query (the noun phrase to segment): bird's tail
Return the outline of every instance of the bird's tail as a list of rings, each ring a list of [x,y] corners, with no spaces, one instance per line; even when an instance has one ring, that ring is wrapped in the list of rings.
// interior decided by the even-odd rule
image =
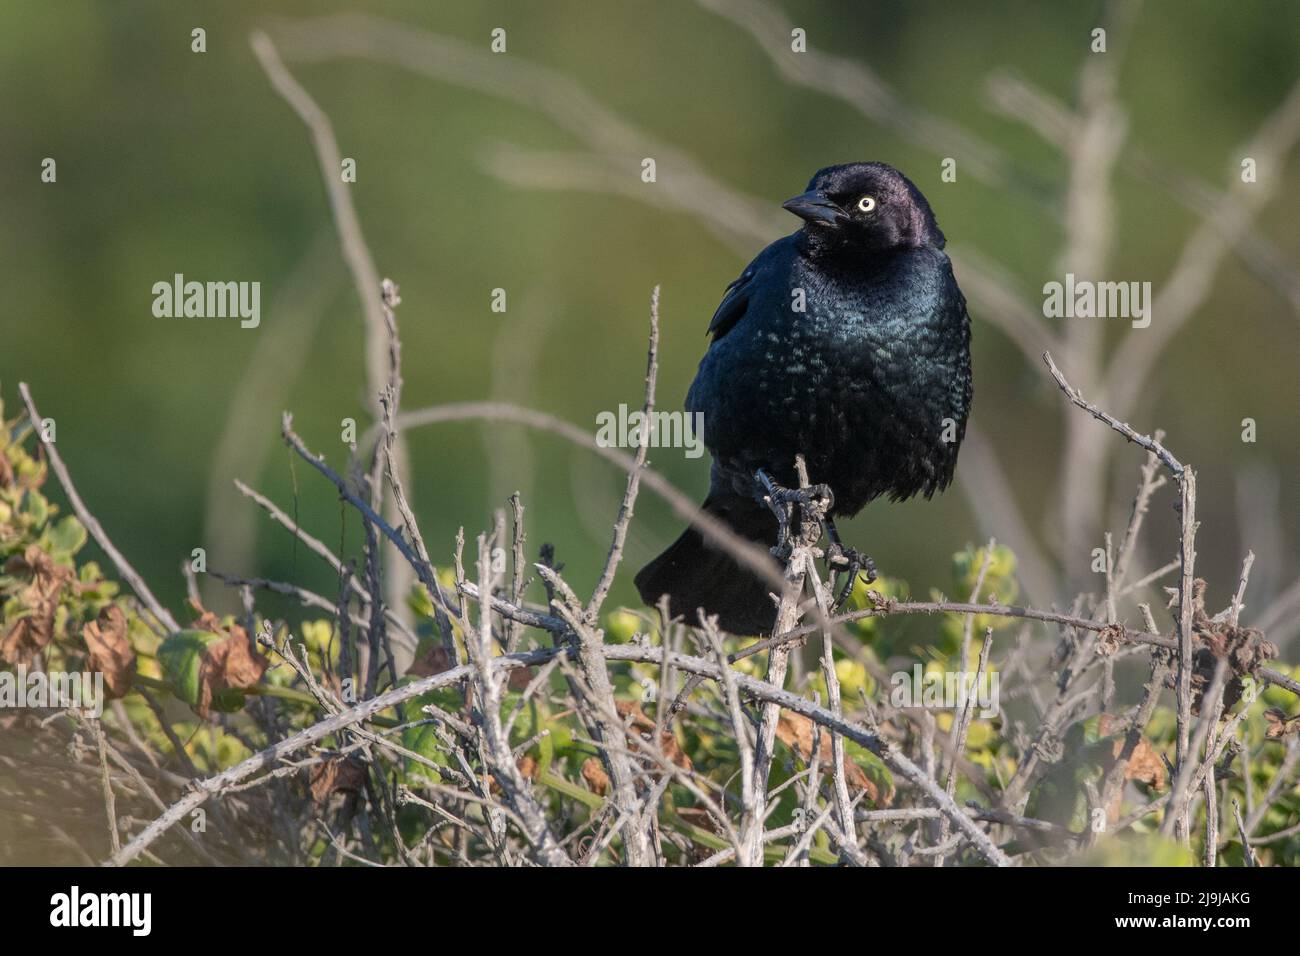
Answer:
[[[670,547],[641,570],[634,582],[647,605],[655,606],[663,595],[669,595],[671,614],[684,616],[689,623],[697,621],[697,608],[703,608],[706,614],[717,615],[721,629],[737,635],[766,634],[775,624],[776,608],[768,593],[773,589],[751,571],[743,567],[725,551],[707,542],[698,530],[690,526]],[[711,494],[702,506],[704,510],[725,523],[738,534],[759,545],[769,547],[776,543],[777,525],[772,513],[757,502],[739,496]]]

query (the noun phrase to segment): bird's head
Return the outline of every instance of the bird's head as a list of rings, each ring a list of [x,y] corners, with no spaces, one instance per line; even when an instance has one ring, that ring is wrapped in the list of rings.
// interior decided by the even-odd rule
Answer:
[[[866,162],[826,167],[815,174],[804,193],[785,202],[782,206],[804,220],[803,232],[811,250],[833,254],[888,251],[896,248],[929,245],[942,248],[945,242],[928,202],[916,186],[896,169],[884,163]]]

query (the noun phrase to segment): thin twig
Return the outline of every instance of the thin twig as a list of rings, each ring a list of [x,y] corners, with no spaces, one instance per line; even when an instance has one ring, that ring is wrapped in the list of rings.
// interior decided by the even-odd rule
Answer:
[[[19,382],[19,391],[27,409],[32,426],[63,489],[78,518],[149,611],[172,632],[180,629],[170,613],[156,598],[144,580],[111,541],[96,518],[85,505],[72,482],[70,475],[53,442],[47,439],[43,425],[43,420],[36,408],[27,383]]]
[[[650,443],[651,424],[655,405],[655,389],[658,367],[659,315],[660,288],[657,284],[652,290],[650,304],[650,328],[641,429],[633,466],[629,471],[626,488],[615,524],[612,542],[604,567],[586,607],[585,614],[588,624],[594,624],[611,586],[622,555]]]

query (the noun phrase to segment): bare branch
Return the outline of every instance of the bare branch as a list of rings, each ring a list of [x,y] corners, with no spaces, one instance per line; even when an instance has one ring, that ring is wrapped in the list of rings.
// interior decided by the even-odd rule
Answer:
[[[655,404],[655,387],[658,368],[659,312],[659,285],[652,290],[650,309],[650,334],[648,350],[642,425],[633,467],[629,472],[626,489],[615,524],[613,538],[604,568],[585,610],[585,615],[589,624],[594,623],[611,586],[623,553],[623,549],[649,447],[651,420]]]
[[[171,631],[179,630],[179,626],[168,610],[162,606],[144,580],[111,541],[97,519],[89,510],[77,492],[69,473],[54,443],[48,439],[43,426],[43,422],[26,383],[19,382],[19,392],[26,406],[33,429],[76,515],[148,610]]]

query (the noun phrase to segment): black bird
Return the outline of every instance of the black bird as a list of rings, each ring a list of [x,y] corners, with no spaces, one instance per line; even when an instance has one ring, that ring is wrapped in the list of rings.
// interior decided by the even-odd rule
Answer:
[[[951,481],[972,398],[969,315],[929,203],[913,183],[890,165],[874,162],[826,167],[813,177],[806,192],[784,203],[805,225],[764,249],[729,287],[709,326],[712,339],[686,398],[686,410],[703,415],[704,442],[713,456],[710,489],[703,508],[752,542],[776,545],[777,524],[755,475],[759,468],[784,487],[797,487],[794,456],[804,455],[811,481],[828,485],[834,498],[828,521],[832,554],[844,564],[861,556],[841,546],[832,518],[854,515],[878,495],[899,500],[944,489]],[[694,620],[696,607],[718,616],[721,628],[737,634],[768,633],[776,620],[768,585],[690,528],[636,576],[636,586],[648,605],[669,594],[671,611]]]

